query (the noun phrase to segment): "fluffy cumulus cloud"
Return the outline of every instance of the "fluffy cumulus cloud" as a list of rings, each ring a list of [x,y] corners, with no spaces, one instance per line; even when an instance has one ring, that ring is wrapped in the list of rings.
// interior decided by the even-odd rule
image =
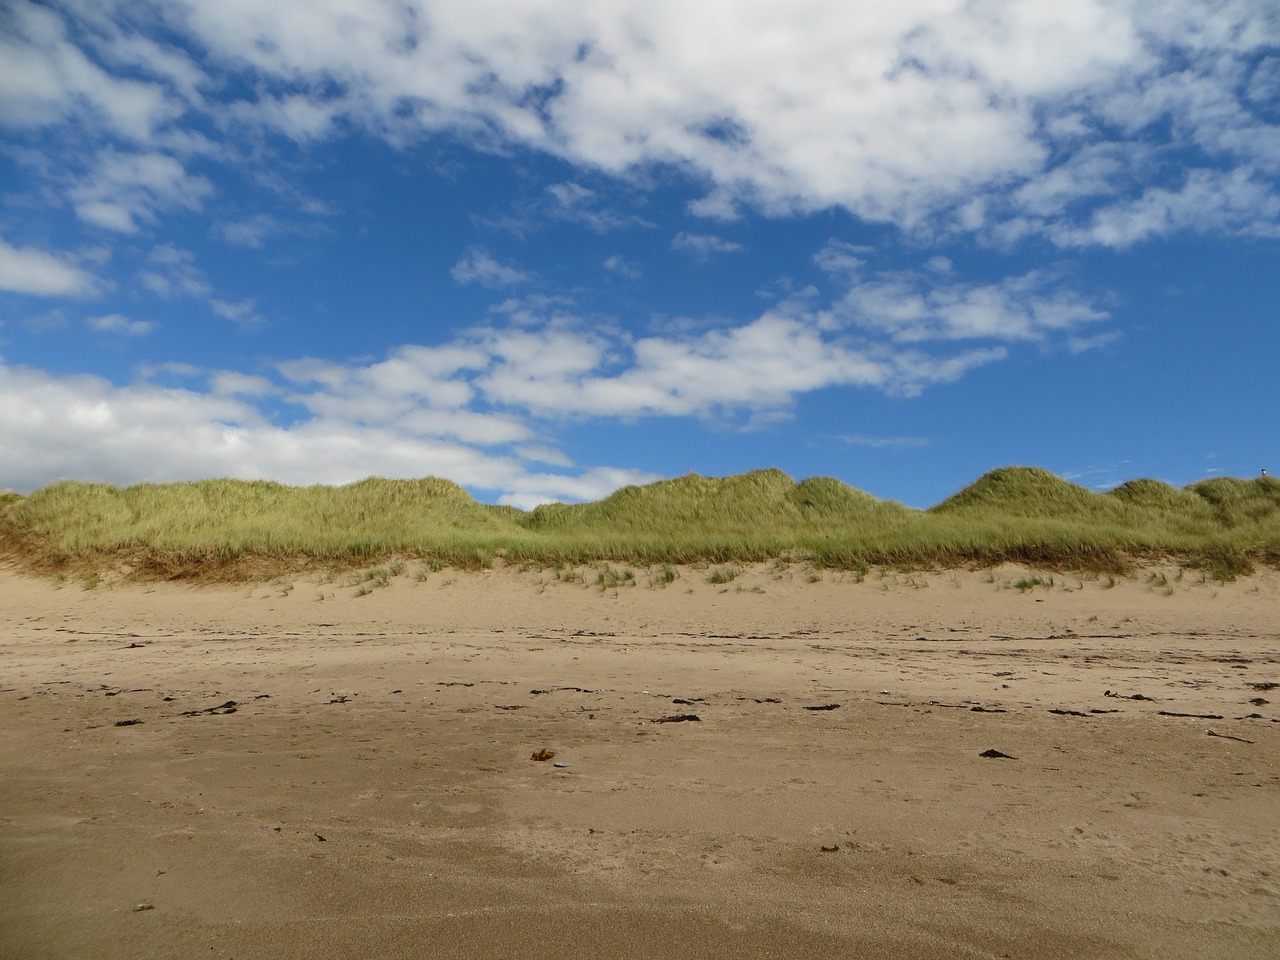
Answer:
[[[0,363],[0,438],[10,462],[5,479],[17,489],[29,489],[62,477],[121,483],[227,476],[245,479],[267,478],[297,484],[350,482],[369,475],[393,477],[447,476],[474,488],[503,491],[502,501],[525,507],[556,499],[596,499],[627,483],[645,483],[657,478],[650,473],[614,468],[593,468],[570,475],[530,469],[530,461],[551,457],[546,451],[527,459],[421,433],[401,425],[372,426],[344,417],[318,417],[283,426],[270,422],[243,394],[260,391],[263,385],[221,372],[212,375],[211,389],[171,388],[146,382],[121,387],[94,376],[57,377],[45,372]]]
[[[97,293],[101,285],[95,276],[81,267],[72,257],[29,247],[12,246],[0,236],[0,289],[35,296],[86,297]]]
[[[0,9],[0,119],[9,127],[32,128],[69,120],[106,125],[128,139],[146,140],[184,111],[180,97],[173,95],[175,83],[191,94],[199,73],[185,55],[142,36],[110,30],[106,36],[94,30],[82,46],[69,35],[68,22],[83,16],[101,26],[106,9],[73,5],[67,10],[18,0]]]
[[[890,4],[797,0],[792,3],[656,0],[591,5],[541,0],[335,0],[319,8],[306,0],[130,1],[40,6],[21,0],[5,7],[0,119],[21,130],[76,119],[112,131],[132,152],[105,153],[71,193],[79,215],[111,230],[132,231],[161,209],[199,204],[208,184],[181,166],[197,116],[225,129],[256,129],[309,143],[355,124],[397,142],[446,129],[495,146],[521,143],[621,177],[657,163],[686,170],[708,186],[694,211],[729,219],[745,206],[776,214],[840,206],[860,217],[912,228],[1047,233],[1062,244],[1121,244],[1207,222],[1215,229],[1257,233],[1273,225],[1280,145],[1273,100],[1280,19],[1271,0],[1179,0],[1155,5],[1122,0],[1011,4],[995,0],[907,0]],[[554,207],[603,231],[613,225],[584,186],[569,180],[553,189]],[[230,230],[236,242],[253,242],[262,225]],[[159,22],[172,33],[142,28]]]
[[[204,197],[212,191],[212,185],[205,177],[189,175],[178,161],[169,155],[157,152],[122,154],[108,149],[99,157],[95,168],[71,189],[70,196],[75,211],[80,218],[94,225],[127,234],[138,232],[140,222],[155,222],[157,211],[178,209],[199,210]]]

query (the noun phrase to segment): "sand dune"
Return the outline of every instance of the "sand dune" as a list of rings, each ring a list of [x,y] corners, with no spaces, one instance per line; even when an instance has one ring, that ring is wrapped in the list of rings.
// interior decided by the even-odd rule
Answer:
[[[1016,590],[1027,570],[812,577],[812,573],[757,567],[720,586],[692,568],[670,585],[600,589],[535,571],[437,572],[358,595],[353,585],[307,577],[252,587],[78,586],[0,575],[0,958],[602,957],[1275,957],[1280,930],[1280,714],[1280,575],[1270,571],[1227,585],[1172,571],[1109,583],[1054,575],[1052,584]]]

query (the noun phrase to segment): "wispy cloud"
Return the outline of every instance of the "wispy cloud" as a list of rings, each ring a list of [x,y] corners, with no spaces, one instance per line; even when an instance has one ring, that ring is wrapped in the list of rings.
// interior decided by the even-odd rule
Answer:
[[[1109,314],[1081,293],[1061,284],[1053,272],[1033,271],[991,283],[975,283],[941,277],[934,271],[891,271],[872,275],[851,285],[830,311],[832,317],[887,337],[900,344],[943,340],[1046,341],[1050,338],[1071,335],[1083,327],[1108,320]],[[1076,336],[1072,343],[1083,349],[1090,341]]]
[[[139,271],[137,281],[149,292],[163,299],[185,297],[207,298],[214,290],[203,271],[196,265],[195,256],[189,251],[170,244],[162,244],[153,248],[147,258],[149,266]]]
[[[872,248],[843,241],[831,239],[813,256],[813,262],[824,272],[838,280],[847,281],[854,279],[860,275],[867,263],[867,256],[875,252]]]
[[[70,190],[71,201],[77,215],[88,223],[124,234],[137,233],[141,223],[154,223],[158,212],[176,209],[200,210],[204,199],[213,191],[213,184],[203,176],[188,174],[178,160],[167,154],[154,151],[142,153],[121,153],[109,148],[100,154],[93,169]]]
[[[727,240],[719,236],[707,234],[694,234],[682,231],[676,235],[672,242],[672,248],[689,253],[700,259],[706,259],[714,254],[723,254],[743,251],[745,247],[740,243]]]
[[[463,284],[477,283],[487,287],[500,287],[511,286],[531,281],[535,276],[532,272],[523,270],[499,261],[488,252],[479,248],[471,248],[465,257],[452,267],[451,274],[455,280]]]
[[[146,266],[138,271],[136,281],[143,290],[163,300],[194,298],[205,302],[216,316],[231,321],[246,330],[259,328],[265,321],[256,308],[256,300],[252,298],[234,301],[216,295],[214,287],[191,251],[169,244],[159,244],[148,253]]]
[[[91,329],[101,332],[121,334],[129,336],[141,336],[152,332],[158,325],[150,321],[133,320],[117,313],[89,318],[85,322]]]
[[[836,438],[843,443],[875,449],[909,449],[923,447],[929,445],[931,441],[927,438],[904,436],[897,436],[883,437],[862,435],[842,435]]]
[[[620,255],[614,254],[602,261],[602,266],[609,271],[632,280],[638,280],[644,273],[638,264],[628,260]]]
[[[597,233],[602,234],[625,228],[644,227],[649,228],[655,226],[639,215],[620,212],[606,205],[597,192],[574,181],[569,181],[549,186],[547,192],[551,200],[543,212],[554,218],[580,224]]]
[[[601,189],[589,187],[575,179],[547,185],[538,195],[521,199],[512,204],[499,215],[477,218],[477,222],[489,228],[509,233],[524,238],[543,230],[555,223],[575,224],[600,235],[631,229],[654,229],[657,225],[628,207],[643,202],[643,196],[617,182],[609,182]]]
[[[264,321],[256,309],[256,302],[252,297],[238,302],[232,302],[217,298],[211,298],[209,302],[211,308],[216,315],[224,319],[229,320],[242,328],[251,329],[261,326]]]
[[[217,233],[230,244],[253,249],[260,249],[266,239],[281,232],[283,227],[276,219],[266,214],[259,213],[241,220],[221,222],[216,227]]]

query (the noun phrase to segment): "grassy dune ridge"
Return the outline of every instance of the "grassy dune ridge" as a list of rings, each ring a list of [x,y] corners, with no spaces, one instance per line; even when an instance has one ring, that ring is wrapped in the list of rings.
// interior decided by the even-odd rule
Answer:
[[[1052,568],[1120,572],[1147,560],[1171,560],[1227,577],[1250,571],[1254,564],[1280,565],[1280,482],[1272,478],[1207,480],[1179,489],[1151,479],[1133,480],[1107,493],[1095,493],[1038,468],[1016,467],[997,469],[925,512],[879,499],[829,477],[796,481],[773,468],[717,479],[693,474],[640,487],[626,487],[597,502],[541,506],[529,511],[478,503],[459,486],[444,479],[394,480],[372,478],[341,487],[290,487],[266,481],[211,480],[127,487],[62,481],[23,497],[7,494],[0,502],[0,552],[29,569],[58,570],[116,567],[135,577],[208,578],[270,576],[285,569],[380,562],[391,557],[416,557],[463,568],[489,566],[495,559],[546,564],[616,561],[637,564],[754,562],[782,557],[845,570],[880,565],[941,567],[1019,562]]]

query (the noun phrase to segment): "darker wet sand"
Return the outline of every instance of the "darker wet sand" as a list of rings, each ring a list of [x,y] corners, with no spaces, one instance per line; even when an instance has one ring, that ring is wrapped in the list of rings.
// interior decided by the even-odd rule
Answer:
[[[1141,577],[1116,584],[1056,576],[1052,586],[1014,590],[1025,571],[810,578],[798,568],[750,570],[723,587],[688,569],[673,585],[602,590],[535,572],[406,575],[363,597],[352,584],[306,577],[256,587],[80,586],[0,576],[0,958],[619,957],[1275,957],[1280,921],[1280,710],[1280,581],[1274,573],[1231,584]]]

